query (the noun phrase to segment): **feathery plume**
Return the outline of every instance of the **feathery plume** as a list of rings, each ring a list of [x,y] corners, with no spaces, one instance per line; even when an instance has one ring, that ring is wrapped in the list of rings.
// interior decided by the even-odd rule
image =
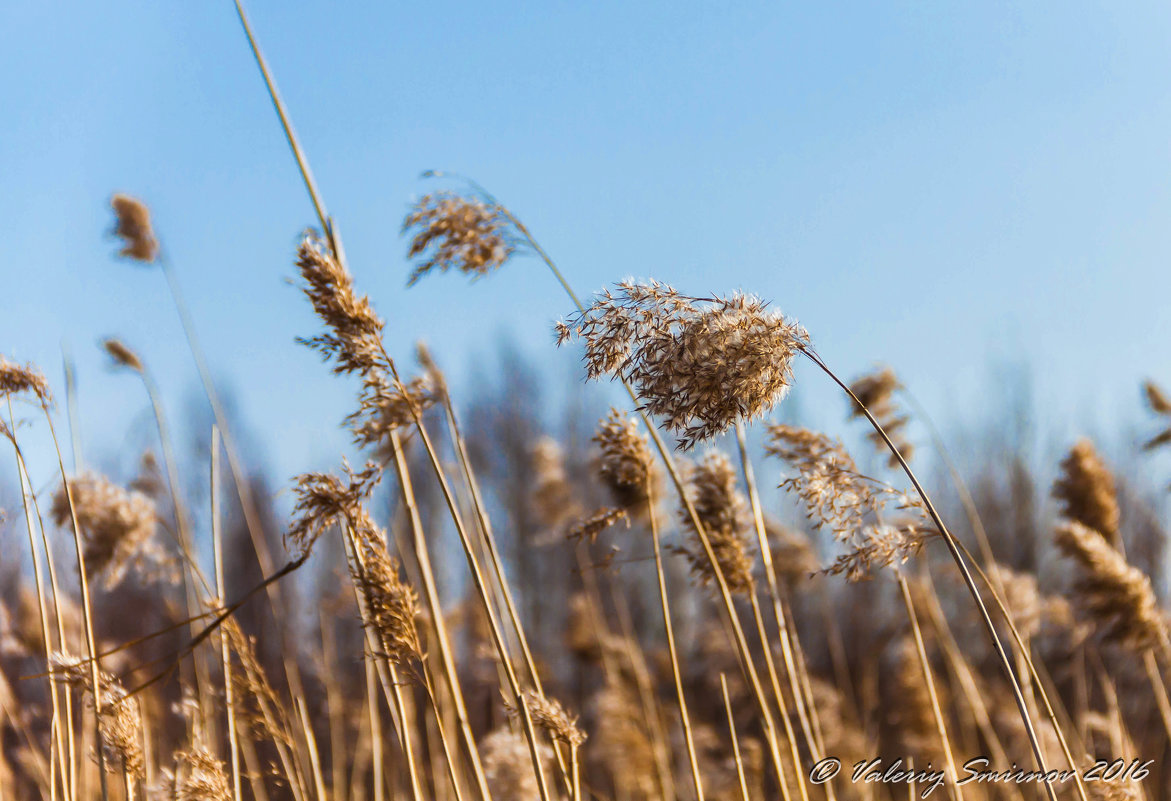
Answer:
[[[29,392],[36,396],[40,403],[46,406],[51,405],[52,398],[47,381],[41,372],[31,363],[22,366],[12,362],[0,354],[0,396],[13,395]]]
[[[119,584],[130,566],[141,562],[145,556],[156,556],[147,545],[158,524],[154,502],[139,492],[125,490],[103,476],[88,473],[69,480],[69,489],[84,545],[84,555],[87,577],[105,573],[105,587],[112,588]],[[69,497],[63,484],[54,495],[51,514],[57,525],[62,526],[71,520]]]
[[[1060,473],[1051,493],[1059,501],[1062,516],[1096,531],[1117,549],[1120,543],[1120,514],[1113,477],[1099,456],[1090,440],[1083,438],[1077,441],[1060,465]]]
[[[296,498],[293,509],[293,521],[285,535],[287,541],[292,542],[302,555],[309,554],[317,540],[324,532],[337,523],[356,519],[361,509],[361,501],[372,493],[382,474],[380,467],[371,461],[361,471],[353,472],[348,465],[342,466],[346,476],[346,481],[332,474],[320,473],[305,473],[296,477],[293,490]]]
[[[534,725],[547,731],[552,738],[574,747],[579,747],[587,740],[587,735],[577,726],[578,716],[570,715],[560,702],[532,690],[524,690],[523,695],[524,702],[527,707]],[[519,708],[506,703],[510,717],[519,718]]]
[[[659,479],[646,435],[640,433],[637,417],[623,415],[619,410],[612,408],[606,418],[600,422],[593,440],[600,448],[600,455],[597,461],[598,474],[616,502],[623,508],[645,513],[650,495]]]
[[[434,269],[444,272],[453,268],[473,277],[486,275],[503,265],[516,251],[516,237],[504,209],[496,204],[447,192],[427,194],[418,201],[404,220],[402,233],[414,232],[407,258],[418,259],[408,281],[409,287]]]
[[[171,794],[172,801],[229,801],[232,797],[230,786],[221,761],[216,758],[202,743],[197,743],[188,751],[181,751],[176,756],[177,764]]]
[[[541,797],[527,741],[504,725],[491,733],[479,744],[485,773],[491,795],[496,798],[520,801],[536,801]],[[552,756],[549,746],[541,744],[540,751],[542,762],[548,761]]]
[[[781,487],[796,494],[804,504],[808,517],[818,525],[829,528],[838,540],[851,546],[851,550],[836,559],[833,565],[824,571],[831,575],[845,575],[848,581],[863,580],[875,568],[904,563],[920,549],[927,538],[937,533],[928,523],[926,513],[920,501],[861,474],[853,459],[840,442],[808,429],[779,424],[770,426],[766,453],[780,459],[797,472],[781,482]]]
[[[736,489],[737,472],[726,455],[714,451],[707,454],[700,463],[693,468],[687,478],[687,494],[707,535],[713,552],[730,590],[734,593],[749,593],[753,590],[752,560],[745,537],[747,527],[746,502],[742,494]],[[695,539],[692,545],[683,551],[691,563],[692,571],[704,585],[715,579],[715,571],[699,540],[690,516],[685,507],[680,509],[680,519]]]
[[[1171,421],[1171,401],[1156,384],[1148,380],[1144,385],[1144,390],[1148,406],[1154,413]],[[1155,449],[1171,443],[1171,426],[1148,441],[1144,446],[1145,451]]]
[[[628,520],[628,515],[625,509],[606,507],[602,507],[569,528],[567,535],[567,539],[587,539],[592,543],[596,542],[598,536],[604,531],[619,521]]]
[[[1068,521],[1059,525],[1056,532],[1056,544],[1063,553],[1074,560],[1080,568],[1080,578],[1075,587],[1080,602],[1105,639],[1137,652],[1166,643],[1167,639],[1167,626],[1149,579],[1138,569],[1128,564],[1123,556],[1103,539],[1099,533],[1077,521]]]
[[[101,341],[101,346],[112,358],[116,366],[126,367],[138,372],[143,372],[143,364],[137,354],[119,340],[112,338],[108,338]]]
[[[140,779],[144,776],[144,751],[140,740],[141,712],[137,697],[129,695],[117,677],[103,671],[101,681],[101,710],[98,717],[100,744],[108,773],[123,770],[130,776]],[[59,652],[50,655],[50,670],[55,679],[85,693],[88,703],[93,704],[90,670],[86,661]]]
[[[113,234],[124,240],[124,246],[118,255],[146,263],[154,262],[158,253],[158,243],[154,235],[148,208],[139,200],[123,194],[113,194],[110,202],[116,218]]]
[[[888,367],[863,376],[852,383],[849,388],[862,404],[880,424],[905,459],[910,460],[914,447],[905,437],[905,427],[910,419],[906,415],[900,414],[894,402],[894,394],[902,386],[893,370]],[[898,467],[898,460],[888,449],[880,434],[873,430],[868,432],[868,437],[878,451],[887,455],[890,467]],[[862,407],[852,403],[850,417],[864,417]]]
[[[419,611],[418,597],[412,588],[400,579],[398,561],[387,552],[384,533],[377,528],[363,507],[358,507],[352,524],[358,551],[358,561],[351,565],[351,576],[360,590],[365,601],[364,624],[377,634],[384,652],[378,655],[398,665],[406,666],[414,660],[423,659],[417,626]]]
[[[687,449],[728,429],[736,420],[747,420],[766,413],[785,396],[792,382],[792,363],[795,353],[810,346],[808,333],[754,296],[736,293],[730,297],[690,298],[663,283],[639,284],[629,281],[618,284],[616,294],[604,290],[590,307],[558,325],[559,345],[576,336],[585,339],[587,374],[593,380],[605,375],[626,380],[633,388],[646,411],[661,418],[666,428],[679,436],[681,449]]]

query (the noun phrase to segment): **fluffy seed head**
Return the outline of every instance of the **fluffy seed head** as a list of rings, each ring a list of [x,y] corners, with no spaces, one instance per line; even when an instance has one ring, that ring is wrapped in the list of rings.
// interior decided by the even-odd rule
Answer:
[[[893,369],[884,368],[861,377],[849,386],[851,391],[881,425],[905,459],[909,460],[913,452],[913,445],[905,439],[904,430],[909,418],[900,413],[894,402],[894,393],[902,387]],[[894,454],[890,453],[884,441],[877,431],[868,432],[868,437],[878,451],[888,455],[888,462],[891,467],[898,467],[898,462]],[[851,417],[865,417],[862,408],[853,403],[851,410]]]
[[[360,561],[351,565],[351,574],[365,601],[365,624],[375,632],[383,649],[382,655],[395,664],[405,666],[423,657],[417,627],[419,608],[417,594],[400,578],[398,561],[387,552],[384,535],[375,525],[364,508],[359,508],[356,517],[352,522]]]
[[[490,733],[480,744],[485,775],[491,795],[495,798],[523,801],[537,801],[541,796],[527,740],[504,726]],[[547,745],[542,745],[539,753],[544,763],[553,757]]]
[[[407,257],[417,260],[408,282],[410,286],[435,268],[444,272],[453,268],[473,277],[483,276],[502,266],[517,250],[513,228],[501,206],[447,192],[427,194],[419,200],[404,220],[403,233],[414,232]]]
[[[1062,516],[1096,531],[1116,548],[1120,541],[1119,527],[1120,514],[1113,477],[1088,439],[1083,438],[1076,443],[1061,464],[1061,472],[1053,487],[1053,495],[1060,503]]]
[[[69,488],[84,544],[84,555],[87,577],[105,573],[105,586],[110,589],[120,583],[129,567],[151,553],[147,545],[158,523],[155,505],[148,497],[138,492],[125,490],[101,475],[86,474],[69,480]],[[69,499],[64,484],[54,495],[51,513],[56,523],[62,527],[71,521]]]
[[[116,194],[111,197],[111,205],[116,217],[113,233],[124,240],[124,246],[118,255],[146,263],[154,262],[158,252],[158,244],[151,225],[149,209],[140,201],[124,194]]]
[[[927,538],[937,533],[927,522],[925,510],[917,499],[865,477],[859,472],[853,459],[840,442],[811,430],[785,425],[771,425],[769,431],[768,454],[779,458],[795,472],[779,486],[799,496],[811,521],[831,529],[835,538],[851,547],[826,572],[832,575],[844,575],[851,581],[866,579],[874,568],[904,563],[920,549]]]
[[[809,347],[808,333],[752,295],[736,294],[729,297],[695,298],[684,296],[666,284],[655,282],[646,285],[627,281],[617,285],[617,292],[603,291],[587,309],[558,326],[561,344],[576,335],[585,340],[587,373],[591,380],[606,376],[624,379],[633,387],[645,410],[661,418],[665,426],[679,436],[683,450],[722,432],[738,420],[746,420],[766,413],[787,393],[792,381],[792,358],[799,350]]]
[[[547,731],[551,737],[574,747],[579,747],[587,740],[587,735],[577,726],[578,716],[570,715],[560,702],[531,690],[524,690],[523,697],[534,725]],[[509,713],[514,718],[519,715],[519,710],[509,705]]]
[[[144,775],[144,753],[139,736],[141,728],[141,711],[137,697],[129,695],[116,676],[103,672],[100,677],[101,710],[98,716],[99,734],[107,771],[112,773],[124,770],[132,777],[141,779]],[[91,673],[87,662],[62,653],[53,653],[50,658],[50,669],[55,679],[70,686],[88,693],[88,701],[92,705]]]
[[[172,801],[230,801],[232,796],[230,786],[222,764],[202,743],[197,743],[188,751],[178,752],[177,757],[178,766],[173,786]]]
[[[613,407],[606,418],[600,422],[592,441],[599,445],[600,453],[597,465],[599,475],[617,503],[625,508],[643,510],[658,479],[654,467],[654,461],[645,435],[640,433],[637,418],[624,415]]]
[[[0,396],[21,394],[27,392],[32,393],[42,404],[47,405],[53,403],[48,383],[42,373],[31,363],[22,366],[7,360],[4,356],[0,355]]]
[[[334,373],[365,372],[380,365],[381,341],[383,322],[374,312],[367,297],[356,294],[351,275],[334,256],[328,243],[309,232],[304,237],[298,250],[297,266],[305,283],[303,291],[329,332],[316,337],[297,341],[318,351],[326,359],[334,359]]]
[[[1080,576],[1075,588],[1080,602],[1105,640],[1118,643],[1136,652],[1167,642],[1166,624],[1149,579],[1138,569],[1128,564],[1123,556],[1103,539],[1099,533],[1076,521],[1068,521],[1057,526],[1056,543],[1060,550],[1078,564]]]
[[[115,364],[140,372],[144,369],[141,361],[137,354],[119,340],[113,338],[109,338],[102,341],[101,346],[112,358]]]
[[[1144,384],[1144,391],[1149,408],[1156,414],[1165,418],[1171,419],[1171,401],[1158,386],[1149,381]],[[1149,450],[1164,446],[1171,442],[1171,428],[1167,428],[1146,443],[1143,448]]]
[[[753,587],[752,560],[745,537],[747,526],[746,501],[736,487],[737,477],[735,468],[727,456],[719,452],[710,452],[692,471],[687,480],[687,494],[707,535],[716,559],[732,593],[750,593]],[[684,552],[690,560],[693,573],[705,584],[715,580],[715,570],[704,549],[686,507],[680,509],[680,519],[693,536],[693,542]]]

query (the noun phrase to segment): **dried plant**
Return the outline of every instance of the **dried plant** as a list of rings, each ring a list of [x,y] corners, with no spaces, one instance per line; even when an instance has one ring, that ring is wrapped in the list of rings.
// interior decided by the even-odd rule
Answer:
[[[852,404],[851,417],[864,417],[862,407],[868,409],[881,425],[905,459],[909,460],[913,453],[913,446],[904,436],[904,430],[910,418],[900,413],[894,402],[894,393],[903,387],[890,367],[863,376],[850,384],[850,390],[863,405]],[[869,431],[868,437],[878,451],[887,456],[889,466],[898,467],[897,458],[888,449],[884,441],[877,431]]]
[[[128,694],[116,676],[103,672],[101,678],[100,712],[98,716],[98,728],[105,765],[109,772],[124,771],[133,778],[140,779],[145,775],[143,746],[141,740],[141,710],[137,698]],[[54,653],[50,659],[50,668],[55,679],[85,693],[91,707],[93,701],[88,662],[63,653]]]
[[[111,589],[120,583],[131,565],[142,564],[147,557],[158,559],[160,555],[150,542],[158,521],[155,505],[148,497],[138,492],[123,489],[106,478],[95,474],[86,474],[69,480],[69,488],[84,544],[84,554],[87,576],[105,575],[105,586]],[[52,516],[58,525],[65,525],[71,521],[69,498],[63,485],[53,497]]]
[[[480,744],[485,773],[492,796],[501,799],[514,799],[518,801],[536,801],[540,796],[537,778],[530,757],[529,746],[524,737],[502,726],[489,734]],[[552,756],[547,746],[542,746],[542,760],[547,763]]]
[[[444,272],[453,268],[473,277],[483,276],[502,266],[516,251],[517,243],[512,224],[503,208],[494,203],[446,192],[427,194],[418,201],[404,220],[403,233],[414,232],[407,257],[418,260],[408,282],[408,287],[436,268]]]
[[[358,557],[351,566],[351,575],[365,602],[364,624],[376,633],[384,651],[379,655],[396,664],[405,666],[423,658],[417,626],[417,619],[420,612],[417,593],[400,578],[398,561],[387,552],[384,533],[377,528],[364,508],[358,507],[351,524]]]
[[[714,451],[707,454],[690,472],[687,478],[687,494],[707,535],[719,567],[730,590],[738,595],[751,593],[754,586],[752,571],[753,564],[746,536],[748,528],[747,503],[744,497],[737,489],[737,470],[725,454]],[[714,568],[699,540],[687,509],[682,507],[679,514],[682,525],[690,530],[695,539],[691,546],[682,550],[690,561],[693,574],[705,585],[716,580]]]
[[[42,405],[47,406],[52,405],[52,398],[47,381],[42,373],[31,363],[22,366],[12,362],[0,354],[0,396],[19,395],[27,392],[35,396]]]
[[[145,367],[135,352],[119,340],[112,338],[102,339],[101,346],[113,360],[115,365],[128,368],[141,373]]]
[[[232,792],[221,761],[216,758],[204,744],[198,742],[189,750],[176,753],[176,765],[171,783],[171,801],[232,801]]]
[[[560,702],[531,690],[526,690],[523,696],[534,724],[549,733],[552,738],[576,748],[584,744],[587,738],[586,734],[578,725],[578,718],[568,713]],[[519,710],[508,704],[508,710],[511,717],[515,718],[519,716]]]
[[[1171,421],[1171,401],[1155,383],[1149,381],[1144,384],[1144,391],[1149,409],[1157,415]],[[1169,427],[1145,443],[1144,449],[1152,450],[1171,443],[1171,427]]]
[[[636,417],[623,415],[619,410],[612,408],[607,417],[599,423],[593,438],[600,451],[597,461],[598,474],[617,504],[638,514],[645,514],[651,493],[655,491],[659,478],[646,435],[639,433],[639,423]]]
[[[1060,474],[1053,487],[1053,496],[1058,500],[1063,516],[1096,531],[1116,548],[1120,545],[1120,514],[1114,480],[1089,440],[1082,438],[1075,444],[1060,466]]]
[[[294,518],[285,535],[287,540],[293,544],[302,555],[310,553],[319,537],[326,531],[340,521],[348,521],[358,515],[362,500],[370,495],[381,476],[381,469],[376,464],[368,463],[362,471],[354,472],[344,465],[346,482],[332,474],[320,473],[307,473],[296,477],[293,490],[296,500],[293,508]]]
[[[904,563],[920,550],[925,541],[937,532],[930,526],[920,501],[861,474],[852,458],[840,442],[808,429],[779,424],[770,426],[766,453],[780,459],[796,472],[779,485],[799,496],[811,521],[831,530],[836,538],[851,548],[825,571],[832,575],[845,575],[850,582],[866,578],[873,569]]]
[[[1080,569],[1080,577],[1076,585],[1078,599],[1106,641],[1115,642],[1131,650],[1140,651],[1165,644],[1167,640],[1167,625],[1149,580],[1141,571],[1131,565],[1095,531],[1078,522],[1069,521],[1057,526],[1056,543],[1062,552],[1075,561]]]
[[[114,194],[110,202],[116,218],[113,234],[123,239],[124,246],[118,255],[146,263],[154,262],[158,254],[159,247],[152,228],[149,210],[141,201],[123,194]]]
[[[602,507],[571,526],[566,536],[570,539],[588,539],[590,543],[596,542],[598,536],[617,522],[627,520],[628,515],[625,509],[608,507]]]
[[[560,345],[575,336],[585,339],[587,372],[590,380],[610,376],[630,383],[646,411],[660,418],[667,429],[679,435],[681,448],[687,449],[728,429],[733,423],[763,415],[785,396],[792,382],[793,355],[809,346],[808,333],[752,295],[736,294],[730,297],[695,298],[682,295],[664,283],[639,284],[629,281],[618,284],[616,294],[605,289],[588,308],[558,326]]]

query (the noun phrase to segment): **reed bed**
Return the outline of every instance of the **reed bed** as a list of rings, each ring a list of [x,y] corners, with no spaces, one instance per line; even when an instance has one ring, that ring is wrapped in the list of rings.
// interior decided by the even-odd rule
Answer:
[[[119,257],[164,274],[215,424],[205,450],[182,452],[149,367],[128,342],[104,340],[105,355],[140,384],[156,433],[136,475],[110,476],[85,468],[72,424],[73,470],[60,449],[61,408],[42,367],[0,359],[1,431],[12,453],[2,537],[11,550],[0,608],[0,798],[240,800],[400,799],[458,801],[957,799],[1158,799],[1171,797],[1171,708],[1166,681],[1171,665],[1158,488],[1131,479],[1149,452],[1171,444],[1171,402],[1155,382],[1142,385],[1152,433],[1114,465],[1086,438],[1043,467],[1025,465],[1019,453],[988,452],[961,471],[929,417],[889,367],[842,379],[800,324],[752,293],[691,295],[661,280],[620,281],[584,298],[520,218],[484,188],[461,176],[425,173],[434,188],[404,214],[405,283],[489,277],[523,259],[541,263],[566,294],[565,307],[551,310],[550,360],[581,359],[583,382],[611,382],[611,410],[582,408],[551,427],[528,386],[503,379],[484,398],[460,400],[425,347],[411,363],[396,361],[376,301],[363,293],[242,7],[239,17],[308,191],[315,217],[287,261],[319,323],[298,341],[323,357],[322,379],[352,384],[353,408],[339,423],[353,440],[334,468],[290,477],[286,515],[266,479],[249,470],[181,291],[182,255],[172,262],[144,201],[119,193],[110,201]],[[827,381],[841,391],[841,430],[813,431],[784,415],[785,397],[796,381]],[[26,427],[44,427],[55,447],[44,453],[23,450]],[[66,380],[66,414],[78,401]]]

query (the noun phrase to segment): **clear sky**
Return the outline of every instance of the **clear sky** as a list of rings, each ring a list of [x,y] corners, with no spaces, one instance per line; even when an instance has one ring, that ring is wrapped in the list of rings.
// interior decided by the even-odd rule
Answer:
[[[456,275],[431,277],[409,292],[401,220],[411,200],[429,189],[418,173],[436,167],[473,175],[521,216],[579,289],[589,292],[628,275],[664,279],[691,293],[752,290],[807,325],[826,360],[851,377],[878,361],[891,363],[942,421],[999,406],[988,363],[1021,360],[1032,368],[1039,404],[1054,418],[1111,431],[1114,417],[1138,418],[1141,378],[1171,379],[1171,5],[1155,2],[611,3],[323,3],[253,0],[248,9],[345,243],[359,287],[373,296],[396,354],[423,337],[458,380],[507,333],[560,378],[573,355],[554,351],[550,325],[569,305],[535,259],[524,259],[473,285]],[[62,342],[78,359],[83,433],[89,449],[117,448],[146,405],[130,378],[109,373],[95,343],[105,334],[124,338],[158,372],[173,416],[181,416],[196,379],[161,274],[113,259],[108,196],[118,190],[144,198],[179,275],[218,379],[229,388],[277,478],[335,463],[345,438],[335,429],[354,390],[292,341],[318,327],[290,279],[298,233],[315,220],[230,2],[6,2],[0,16],[0,215],[5,227],[4,291],[0,297],[0,353],[41,363],[59,391]]]

